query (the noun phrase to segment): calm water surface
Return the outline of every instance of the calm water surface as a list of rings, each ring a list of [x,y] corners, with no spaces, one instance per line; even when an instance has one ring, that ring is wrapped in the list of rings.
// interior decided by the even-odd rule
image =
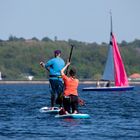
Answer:
[[[49,85],[21,84],[7,84],[3,85],[0,85],[0,140],[73,140],[115,140],[140,140],[140,87],[137,85],[133,91],[125,92],[82,92],[82,88],[87,85],[79,85],[79,94],[82,99],[86,102],[86,105],[79,108],[80,112],[84,113],[88,113],[91,117],[90,119],[82,120],[58,119],[54,118],[54,115],[39,112],[39,109],[44,106],[48,106],[50,103]]]

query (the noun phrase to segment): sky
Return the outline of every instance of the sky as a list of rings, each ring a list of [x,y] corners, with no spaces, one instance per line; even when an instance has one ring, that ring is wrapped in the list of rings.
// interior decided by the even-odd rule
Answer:
[[[53,40],[56,35],[59,40],[66,40],[71,39],[79,41],[91,43],[93,42],[100,43],[109,41],[110,27],[110,10],[112,11],[113,23],[113,31],[116,36],[118,43],[124,40],[128,42],[134,41],[136,39],[140,39],[140,0],[0,0],[0,39],[7,40],[11,34],[12,35],[18,37],[22,37],[26,39],[30,39],[34,37],[41,39],[44,37],[48,37]]]

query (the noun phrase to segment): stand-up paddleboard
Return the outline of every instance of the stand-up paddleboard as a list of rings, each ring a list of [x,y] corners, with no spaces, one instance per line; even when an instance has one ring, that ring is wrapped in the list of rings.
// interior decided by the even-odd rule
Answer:
[[[55,116],[55,118],[68,119],[89,119],[91,117],[87,114],[69,114],[59,115],[59,114]]]
[[[43,112],[53,114],[57,114],[60,110],[60,108],[58,107],[53,107],[53,109],[50,108],[52,107],[43,107],[38,111]]]

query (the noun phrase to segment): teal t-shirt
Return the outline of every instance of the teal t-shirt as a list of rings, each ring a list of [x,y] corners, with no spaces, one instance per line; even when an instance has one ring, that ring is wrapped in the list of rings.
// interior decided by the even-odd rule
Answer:
[[[50,69],[49,73],[50,71],[50,79],[55,79],[58,77],[51,77],[51,75],[60,76],[61,75],[61,71],[62,69],[65,65],[65,63],[63,59],[59,57],[55,57],[57,58],[50,59],[45,65],[46,70],[49,66]]]

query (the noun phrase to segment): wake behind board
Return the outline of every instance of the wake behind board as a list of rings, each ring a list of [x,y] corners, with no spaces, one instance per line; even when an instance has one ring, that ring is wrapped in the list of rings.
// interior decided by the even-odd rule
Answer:
[[[43,107],[38,111],[43,112],[53,114],[57,114],[60,110],[60,108],[58,107],[54,107],[53,110],[49,107]]]
[[[69,114],[59,115],[59,114],[55,116],[55,118],[68,119],[89,119],[91,117],[87,114]]]

